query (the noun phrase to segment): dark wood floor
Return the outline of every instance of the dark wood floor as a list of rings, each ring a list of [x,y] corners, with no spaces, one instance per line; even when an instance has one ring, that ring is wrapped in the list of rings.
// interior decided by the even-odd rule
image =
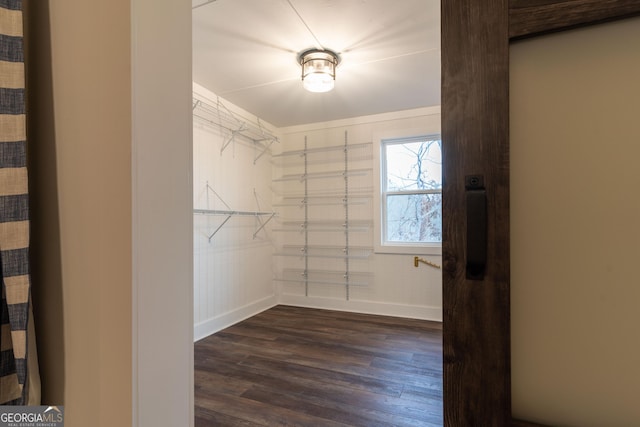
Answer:
[[[442,332],[440,323],[416,320],[282,306],[278,306],[195,343],[195,427],[222,426],[435,426],[442,427]]]

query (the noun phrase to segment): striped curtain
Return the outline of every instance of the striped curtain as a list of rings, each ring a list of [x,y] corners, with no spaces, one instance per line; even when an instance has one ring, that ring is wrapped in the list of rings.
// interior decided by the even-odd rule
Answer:
[[[28,400],[27,361],[28,342],[27,331],[30,308],[29,244],[28,199],[26,156],[25,75],[24,70],[22,0],[0,0],[0,273],[2,281],[0,356],[0,404],[26,405]]]

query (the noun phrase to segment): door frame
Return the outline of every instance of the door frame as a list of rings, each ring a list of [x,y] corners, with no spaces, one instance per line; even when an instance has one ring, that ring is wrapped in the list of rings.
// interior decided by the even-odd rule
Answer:
[[[441,5],[442,65],[442,129],[444,168],[443,211],[447,212],[443,219],[443,388],[444,425],[448,427],[465,427],[471,425],[532,427],[538,424],[513,419],[511,411],[509,184],[509,45],[512,41],[640,15],[640,3],[636,0],[467,0],[442,0]],[[482,281],[467,273],[466,254],[477,249],[467,249],[467,220],[472,225],[475,217],[467,217],[467,197],[475,188],[465,188],[465,178],[471,175],[483,175],[487,240],[484,246],[486,261]]]

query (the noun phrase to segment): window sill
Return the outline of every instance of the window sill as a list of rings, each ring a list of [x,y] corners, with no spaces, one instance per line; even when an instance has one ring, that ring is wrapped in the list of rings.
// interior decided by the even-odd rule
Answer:
[[[384,245],[376,245],[374,249],[374,253],[379,254],[391,254],[414,255],[421,255],[442,256],[442,249],[441,244],[421,245],[397,244],[399,245],[386,244]]]

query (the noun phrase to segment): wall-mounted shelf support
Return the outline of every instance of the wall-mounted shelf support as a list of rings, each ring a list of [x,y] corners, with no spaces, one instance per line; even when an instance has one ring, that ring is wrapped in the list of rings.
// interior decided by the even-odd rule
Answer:
[[[268,223],[275,216],[275,212],[269,213],[265,213],[259,212],[261,213],[255,213],[257,218],[260,223],[260,225],[256,230],[253,235],[254,240],[255,239],[257,235]],[[260,219],[260,215],[267,215],[268,217],[263,223]]]
[[[259,118],[258,117],[257,123],[261,132],[264,136],[264,138],[260,140],[255,141],[262,143],[263,149],[261,152],[254,157],[254,164],[265,154],[269,151],[269,149],[274,142],[278,141],[277,139],[267,132]]]
[[[349,150],[348,147],[348,134],[345,130],[344,137],[344,197],[345,231],[345,252],[346,256],[344,259],[346,272],[344,276],[345,282],[346,300],[350,300],[350,263],[349,254],[350,244],[349,227],[350,223],[349,214],[349,204],[345,202],[349,199],[349,178],[348,155]]]
[[[304,250],[306,254],[309,244],[309,235],[307,226],[309,219],[309,206],[305,202],[304,207]],[[309,293],[309,280],[308,276],[309,264],[309,259],[306,255],[304,258],[304,274],[305,296],[308,297]],[[303,154],[304,162],[304,176],[306,176],[308,172],[308,157],[306,152],[308,148],[308,140],[305,134],[304,143],[304,147],[305,153]],[[306,179],[304,181],[304,186],[305,200],[308,193],[308,183]]]
[[[230,143],[235,141],[235,139],[236,135],[240,134],[242,131],[246,129],[244,123],[240,123],[240,128],[235,130],[231,130],[231,136],[224,141],[221,147],[220,151],[220,155],[222,155],[224,151],[229,145]]]

